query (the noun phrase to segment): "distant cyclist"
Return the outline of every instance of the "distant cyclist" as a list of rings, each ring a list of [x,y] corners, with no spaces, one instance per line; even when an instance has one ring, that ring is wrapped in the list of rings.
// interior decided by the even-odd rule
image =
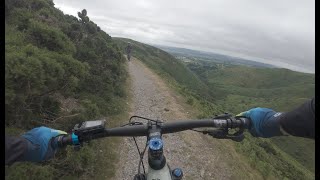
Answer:
[[[299,107],[290,112],[284,113],[276,112],[271,109],[265,108],[255,108],[239,114],[238,116],[244,116],[250,118],[252,121],[252,125],[250,132],[253,136],[264,137],[281,136],[284,132],[292,135],[314,139],[315,135],[315,99],[313,98]],[[52,147],[51,142],[52,138],[62,135],[67,134],[66,132],[48,128],[46,127],[39,127],[31,130],[21,136],[15,137],[5,136],[5,164],[8,165],[18,161],[22,161],[41,162],[52,158],[57,150],[56,146]]]
[[[130,61],[131,57],[132,46],[130,42],[128,42],[128,44],[126,48],[127,59]]]

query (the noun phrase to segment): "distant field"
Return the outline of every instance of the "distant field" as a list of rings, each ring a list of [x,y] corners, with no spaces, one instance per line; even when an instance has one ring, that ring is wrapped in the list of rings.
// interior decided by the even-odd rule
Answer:
[[[171,47],[165,46],[161,46],[157,45],[156,47],[157,47],[177,57],[184,57],[195,60],[204,60],[213,62],[224,63],[239,65],[244,65],[256,67],[261,67],[274,68],[275,66],[268,64],[258,62],[253,60],[240,58],[231,56],[214,53],[188,49],[182,48]]]

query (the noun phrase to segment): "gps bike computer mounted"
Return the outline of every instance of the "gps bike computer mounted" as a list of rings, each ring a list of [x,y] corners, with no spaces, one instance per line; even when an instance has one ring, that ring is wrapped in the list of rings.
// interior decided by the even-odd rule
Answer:
[[[86,121],[75,125],[72,131],[73,133],[81,138],[81,137],[83,138],[93,136],[96,134],[101,133],[105,130],[106,119],[105,121],[104,119],[102,120]]]
[[[75,135],[75,138],[77,143],[73,145],[75,150],[79,150],[82,145],[83,142],[85,142],[89,141],[98,137],[105,132],[105,128],[106,120],[102,119],[104,120],[100,120],[86,121],[75,125],[72,131],[73,132],[72,137],[73,139]]]

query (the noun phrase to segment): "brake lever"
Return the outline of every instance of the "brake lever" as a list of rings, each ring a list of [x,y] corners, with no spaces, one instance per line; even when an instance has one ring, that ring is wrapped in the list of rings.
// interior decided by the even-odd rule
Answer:
[[[207,134],[215,138],[220,139],[230,139],[237,142],[241,142],[244,138],[243,131],[243,129],[241,129],[238,131],[232,134],[229,134],[229,133],[228,129],[224,129],[224,128],[222,129],[217,129],[213,130],[203,131],[203,134]]]
[[[225,114],[217,115],[213,116],[213,119],[227,119],[233,116],[229,113],[227,112],[223,113]]]

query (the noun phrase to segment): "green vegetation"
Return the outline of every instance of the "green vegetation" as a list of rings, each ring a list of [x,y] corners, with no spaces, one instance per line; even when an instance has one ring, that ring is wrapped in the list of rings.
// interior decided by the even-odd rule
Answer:
[[[5,7],[5,122],[7,134],[18,135],[37,126],[43,125],[53,128],[64,130],[69,132],[76,122],[108,117],[108,125],[117,125],[119,120],[125,118],[126,114],[125,100],[127,93],[125,85],[127,73],[124,59],[118,46],[113,42],[112,38],[88,18],[86,9],[78,13],[80,19],[69,15],[64,15],[62,11],[55,8],[52,0],[5,0]],[[100,179],[111,178],[114,172],[114,165],[116,161],[116,149],[119,139],[107,139],[90,143],[76,153],[70,148],[58,154],[56,158],[48,162],[36,164],[24,163],[18,163],[6,168],[6,179],[58,179],[62,178],[85,179],[91,178]]]
[[[207,117],[225,112],[229,112],[235,114],[257,106],[273,108],[277,111],[287,111],[291,110],[313,96],[315,92],[315,75],[295,72],[286,69],[264,68],[257,68],[231,64],[206,61],[180,61],[163,51],[148,45],[127,39],[115,38],[117,43],[123,50],[129,40],[133,46],[133,56],[141,60],[149,67],[166,80],[171,87],[185,97],[185,102],[190,105],[199,110],[198,118]],[[314,160],[315,152],[314,140],[289,136],[287,137],[276,137],[268,139],[262,138],[255,138],[246,132],[246,137],[244,141],[240,143],[231,142],[232,146],[245,162],[229,162],[230,165],[234,165],[236,170],[245,164],[249,164],[253,172],[258,172],[264,179],[314,179]],[[235,171],[234,177],[249,178],[250,173]]]
[[[262,68],[255,68],[243,66],[199,61],[186,63],[189,68],[212,90],[211,94],[215,100],[211,103],[218,104],[226,111],[235,114],[254,107],[266,107],[274,109],[278,111],[289,111],[301,104],[306,100],[314,96],[315,90],[315,77],[311,74],[300,73],[284,69]],[[252,138],[249,134],[246,139],[240,143],[235,143],[237,151],[247,156],[251,165],[257,169],[265,178],[284,177],[291,179],[314,179],[315,145],[313,140],[289,136],[290,137],[275,137],[270,139]]]
[[[201,78],[212,91],[212,96],[216,99],[212,103],[218,104],[226,111],[235,114],[254,107],[266,107],[274,109],[277,111],[289,111],[301,104],[306,100],[314,96],[315,92],[315,78],[313,74],[300,73],[285,69],[261,68],[254,68],[244,66],[198,61],[186,63],[188,67]],[[314,179],[315,145],[313,140],[289,136],[290,137],[276,137],[269,139],[257,138],[253,138],[249,135],[242,143],[235,143],[237,151],[249,157],[250,164],[261,172],[264,177],[285,177],[291,179]]]

